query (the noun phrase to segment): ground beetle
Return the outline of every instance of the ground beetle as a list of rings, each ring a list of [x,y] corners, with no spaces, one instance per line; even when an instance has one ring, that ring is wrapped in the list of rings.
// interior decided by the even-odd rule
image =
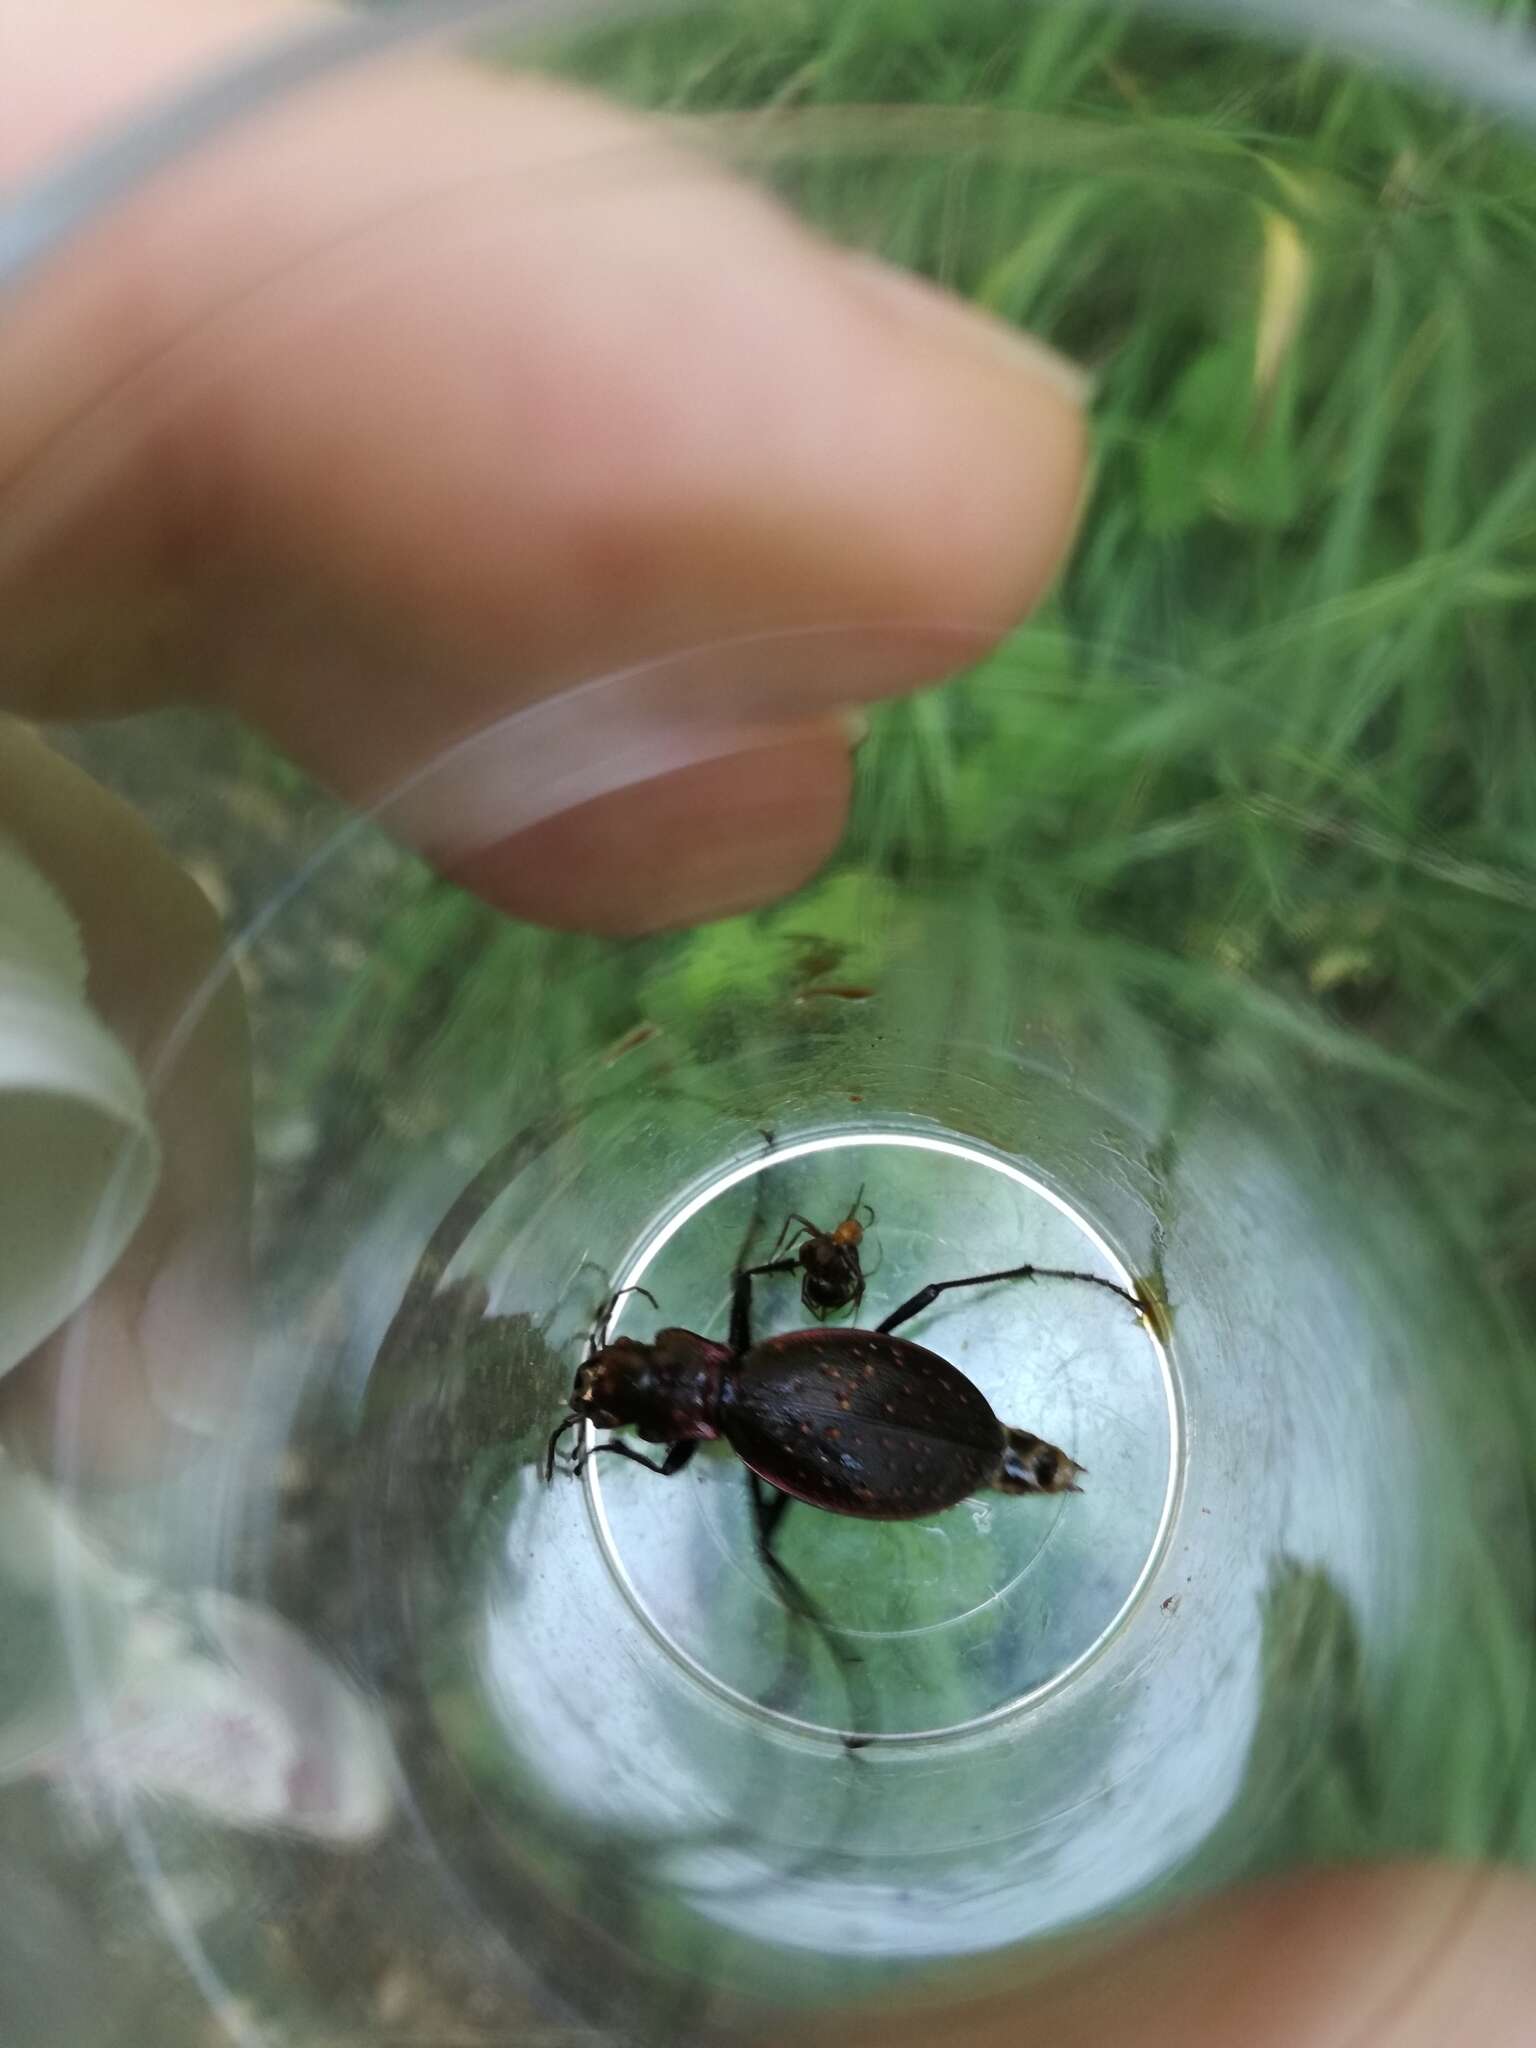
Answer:
[[[932,1515],[985,1488],[1011,1494],[1074,1492],[1082,1467],[1056,1445],[1000,1421],[981,1392],[952,1363],[893,1332],[950,1290],[1016,1279],[1064,1278],[1108,1290],[1142,1315],[1139,1297],[1098,1275],[1029,1265],[929,1284],[872,1329],[806,1329],[753,1342],[750,1327],[753,1278],[800,1271],[797,1258],[780,1258],[736,1274],[728,1343],[721,1344],[680,1328],[662,1329],[650,1343],[626,1337],[606,1341],[604,1315],[575,1377],[569,1413],[549,1438],[544,1476],[552,1477],[560,1436],[585,1422],[604,1428],[632,1427],[643,1441],[668,1447],[659,1462],[614,1439],[578,1452],[569,1463],[576,1474],[594,1454],[612,1453],[666,1477],[681,1472],[704,1441],[723,1438],[754,1474],[753,1499],[759,1555],[794,1608],[822,1619],[774,1553],[774,1538],[789,1505],[797,1500],[833,1513],[892,1522]]]

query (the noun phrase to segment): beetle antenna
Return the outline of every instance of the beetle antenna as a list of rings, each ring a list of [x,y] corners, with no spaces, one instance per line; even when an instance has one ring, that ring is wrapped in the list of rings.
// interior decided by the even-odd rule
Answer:
[[[589,1350],[596,1350],[602,1342],[606,1342],[608,1326],[618,1302],[625,1296],[632,1293],[642,1295],[659,1314],[659,1304],[650,1290],[641,1285],[632,1284],[614,1291],[601,1306],[595,1319],[589,1339]]]

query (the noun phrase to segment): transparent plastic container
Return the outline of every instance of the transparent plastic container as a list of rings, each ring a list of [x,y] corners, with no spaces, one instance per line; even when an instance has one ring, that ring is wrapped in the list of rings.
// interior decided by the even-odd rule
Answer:
[[[60,741],[137,803],[228,904],[230,949],[149,1080],[164,1092],[204,1007],[238,978],[253,1029],[257,1177],[253,1361],[195,1455],[108,1490],[71,1451],[90,1401],[88,1306],[59,1398],[57,1615],[75,1686],[54,1756],[0,1789],[12,1875],[56,1932],[26,1935],[32,2039],[203,2041],[209,2013],[242,2042],[780,2038],[834,2006],[909,1994],[978,1981],[1038,1985],[1068,1935],[1310,1860],[1529,1850],[1532,1382],[1519,1151],[1531,1074],[1515,1043],[1533,880],[1513,786],[1534,763],[1512,692],[1531,624],[1528,372],[1536,271],[1520,189],[1536,55],[1490,24],[1389,7],[1097,9],[1075,0],[930,24],[771,9],[578,29],[519,9],[390,10],[224,78],[14,200],[6,234],[18,294],[138,178],[172,179],[368,54],[382,79],[469,23],[482,65],[537,57],[658,106],[833,237],[939,275],[1094,368],[1098,474],[1071,565],[1046,610],[946,693],[876,710],[844,845],[794,901],[700,931],[621,943],[518,928],[430,874],[391,834],[493,787],[508,832],[697,750],[698,649],[559,692],[419,768],[357,819],[227,727],[180,713]],[[864,1199],[868,1321],[933,1281],[1030,1262],[1099,1273],[1152,1304],[1047,1279],[944,1295],[908,1333],[961,1366],[1002,1416],[1063,1446],[1087,1469],[1080,1496],[975,1499],[911,1524],[791,1515],[782,1555],[829,1621],[827,1637],[788,1613],[756,1556],[743,1468],[716,1445],[668,1483],[614,1458],[545,1484],[540,1466],[602,1299],[624,1287],[613,1330],[726,1332],[733,1271],[798,1213],[828,1227]],[[545,175],[587,206],[649,174],[633,154]],[[32,486],[42,507],[97,456],[86,421]],[[804,1326],[792,1278],[757,1285],[758,1330]],[[132,1958],[94,1990],[69,1958],[104,1941]],[[935,39],[954,69],[942,94],[917,82]],[[794,662],[804,636],[742,650],[743,661]],[[589,724],[609,740],[573,771],[569,735]]]

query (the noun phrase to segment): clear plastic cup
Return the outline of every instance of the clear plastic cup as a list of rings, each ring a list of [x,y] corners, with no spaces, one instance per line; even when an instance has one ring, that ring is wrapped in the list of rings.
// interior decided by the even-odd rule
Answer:
[[[1528,351],[1536,278],[1525,200],[1536,57],[1493,25],[1389,7],[1106,9],[1073,4],[945,15],[754,10],[543,34],[538,56],[657,107],[836,238],[936,274],[1094,368],[1098,474],[1071,565],[1047,609],[947,692],[876,711],[840,853],[793,902],[701,931],[619,944],[510,926],[431,875],[389,836],[445,791],[465,816],[490,785],[508,831],[699,753],[698,682],[718,647],[567,689],[420,768],[356,822],[248,741],[181,715],[70,742],[226,894],[257,1063],[257,1356],[201,1454],[125,1494],[77,1473],[63,1505],[122,1571],[125,1631],[87,1627],[76,1574],[59,1567],[60,1626],[93,1740],[11,1788],[34,1870],[101,1873],[91,1933],[156,1922],[169,1937],[93,2015],[101,2037],[138,2009],[172,2042],[217,2017],[243,2041],[710,2038],[799,2027],[834,2003],[1047,1977],[1064,1936],[1309,1861],[1530,1848],[1531,1401],[1525,1175],[1529,740],[1518,694],[1531,617]],[[905,1332],[957,1364],[1004,1419],[1057,1442],[1086,1468],[1081,1495],[974,1498],[901,1524],[794,1511],[781,1551],[828,1627],[791,1614],[757,1556],[744,1471],[717,1445],[668,1482],[613,1458],[546,1483],[540,1466],[603,1298],[626,1288],[611,1331],[728,1333],[734,1270],[769,1255],[793,1215],[827,1229],[867,1202],[865,1322],[937,1281],[1029,1263],[1092,1272],[1143,1299],[1041,1278],[946,1294]],[[399,9],[222,81],[12,209],[16,290],[133,175],[170,179],[357,55],[500,10],[447,9],[427,28]],[[551,210],[649,175],[640,152],[549,177]],[[794,1275],[756,1284],[757,1333],[805,1327]],[[86,422],[33,487],[43,507],[97,456]],[[804,636],[735,649],[742,665],[794,663]],[[81,1369],[61,1404],[63,1459],[91,1390]],[[243,1701],[253,1733],[238,1754],[209,1735]],[[101,1827],[86,1850],[60,1846],[61,1810]],[[590,724],[605,746],[572,770],[569,734]],[[526,59],[503,35],[473,61]]]

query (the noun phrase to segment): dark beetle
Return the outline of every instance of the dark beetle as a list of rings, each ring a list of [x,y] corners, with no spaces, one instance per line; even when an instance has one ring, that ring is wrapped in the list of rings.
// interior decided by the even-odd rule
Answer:
[[[792,1255],[802,1271],[801,1300],[808,1313],[820,1318],[861,1304],[867,1286],[860,1253],[866,1226],[860,1219],[860,1210],[873,1225],[875,1212],[863,1200],[862,1186],[845,1216],[831,1231],[824,1231],[801,1213],[790,1213],[768,1262],[773,1266],[782,1252]]]
[[[669,1477],[682,1470],[701,1442],[723,1438],[752,1471],[786,1496],[835,1513],[891,1522],[939,1512],[981,1488],[1013,1493],[1081,1491],[1072,1483],[1081,1468],[1064,1453],[1028,1432],[1002,1425],[981,1392],[953,1365],[920,1345],[874,1331],[839,1329],[796,1332],[762,1340],[741,1354],[684,1329],[666,1328],[650,1344],[623,1336],[597,1350],[579,1368],[564,1430],[579,1420],[608,1428],[631,1427],[644,1442],[670,1446],[659,1464],[611,1441],[575,1458],[577,1468],[598,1451],[617,1453]]]
[[[659,1462],[614,1439],[577,1453],[570,1466],[577,1473],[591,1456],[611,1452],[667,1477],[682,1470],[702,1442],[722,1437],[756,1476],[753,1492],[759,1552],[794,1605],[813,1611],[772,1550],[773,1536],[791,1501],[870,1520],[895,1521],[933,1515],[981,1488],[1013,1494],[1073,1492],[1082,1467],[1057,1446],[1000,1421],[981,1392],[948,1360],[892,1332],[951,1289],[1014,1279],[1064,1278],[1108,1289],[1141,1313],[1138,1297],[1097,1275],[1028,1266],[930,1284],[873,1329],[802,1330],[753,1343],[749,1329],[753,1277],[798,1271],[798,1260],[786,1257],[736,1276],[729,1342],[723,1345],[681,1328],[662,1329],[649,1344],[630,1338],[594,1342],[576,1375],[569,1413],[549,1439],[545,1477],[552,1476],[559,1437],[586,1421],[603,1428],[632,1427],[643,1441],[669,1447]]]

